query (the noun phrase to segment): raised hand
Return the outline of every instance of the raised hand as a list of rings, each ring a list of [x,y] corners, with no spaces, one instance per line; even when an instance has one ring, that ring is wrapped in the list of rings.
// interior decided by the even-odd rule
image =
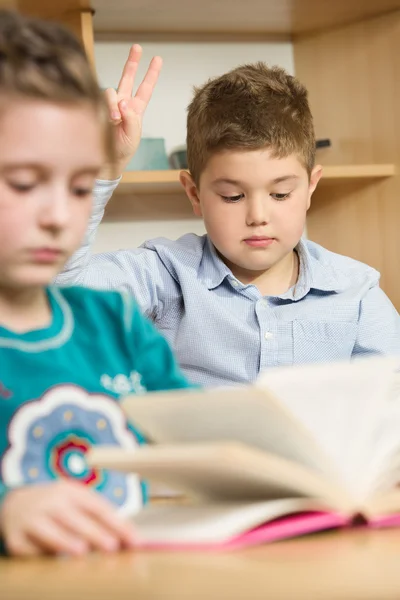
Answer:
[[[141,137],[143,116],[151,98],[162,67],[162,59],[157,56],[152,59],[146,74],[133,97],[136,73],[142,56],[142,47],[136,44],[131,47],[117,90],[110,88],[105,92],[109,110],[110,118],[115,127],[117,170],[122,172],[135,153],[139,145]]]

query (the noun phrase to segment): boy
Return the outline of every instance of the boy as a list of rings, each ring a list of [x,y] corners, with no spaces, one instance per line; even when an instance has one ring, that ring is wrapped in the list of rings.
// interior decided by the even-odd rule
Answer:
[[[43,552],[81,554],[93,549],[111,551],[134,545],[133,527],[121,517],[134,514],[142,504],[142,486],[136,477],[90,469],[84,457],[92,444],[108,444],[134,448],[142,441],[138,432],[128,426],[117,404],[121,396],[145,391],[188,387],[175,363],[167,343],[141,315],[129,296],[116,292],[98,292],[76,288],[59,289],[49,285],[82,240],[91,208],[93,183],[106,159],[113,161],[113,138],[103,98],[83,51],[72,35],[58,26],[0,12],[0,482],[0,537],[11,554],[30,555]],[[142,113],[149,100],[160,65],[155,60],[136,99]]]
[[[177,240],[157,239],[146,242],[141,248],[90,256],[90,248],[106,204],[118,182],[98,181],[95,202],[86,243],[67,266],[59,281],[132,291],[142,308],[172,344],[183,371],[193,381],[206,386],[244,383],[255,380],[260,371],[269,367],[314,361],[345,360],[364,354],[391,354],[400,352],[400,321],[397,312],[379,286],[379,274],[373,269],[352,259],[334,254],[318,245],[301,239],[312,194],[321,176],[321,167],[315,165],[315,137],[306,89],[295,79],[279,68],[270,68],[261,63],[240,67],[199,87],[188,109],[187,130],[188,172],[181,172],[181,181],[196,214],[204,219],[207,235],[200,237],[190,233]],[[118,94],[111,95],[111,113],[116,114],[117,130],[130,122],[126,92],[132,89],[133,82],[125,71]]]

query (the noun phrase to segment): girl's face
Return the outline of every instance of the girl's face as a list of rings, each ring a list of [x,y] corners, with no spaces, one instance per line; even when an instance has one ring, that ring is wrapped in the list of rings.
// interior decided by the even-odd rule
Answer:
[[[0,287],[23,289],[39,287],[49,284],[60,271],[67,260],[81,244],[87,225],[92,203],[92,190],[95,179],[106,160],[103,128],[95,109],[88,104],[65,105],[39,100],[17,99],[1,103],[0,120]]]

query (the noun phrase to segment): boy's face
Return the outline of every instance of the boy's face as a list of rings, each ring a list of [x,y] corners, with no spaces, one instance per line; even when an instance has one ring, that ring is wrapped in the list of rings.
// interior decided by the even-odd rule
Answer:
[[[37,100],[16,99],[13,103],[5,101],[0,106],[0,285],[18,289],[42,286],[50,283],[82,241],[91,209],[94,180],[105,160],[103,132],[94,108],[84,105],[63,105]]]
[[[270,269],[285,259],[293,250],[300,240],[305,226],[306,214],[310,204],[311,196],[321,175],[321,168],[316,166],[309,180],[307,172],[295,155],[280,159],[272,158],[268,149],[250,151],[223,151],[212,156],[201,175],[199,188],[196,187],[188,174],[182,174],[181,180],[192,203],[195,214],[203,218],[208,235],[224,261],[237,277],[255,276]]]

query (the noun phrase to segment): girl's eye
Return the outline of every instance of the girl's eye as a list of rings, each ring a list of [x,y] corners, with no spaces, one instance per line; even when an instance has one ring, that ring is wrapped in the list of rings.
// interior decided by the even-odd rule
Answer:
[[[278,201],[281,201],[286,199],[290,196],[290,192],[288,193],[272,193],[271,196],[274,199]]]
[[[80,197],[85,197],[89,195],[91,195],[93,190],[90,187],[89,189],[83,188],[75,188],[73,192],[75,196]]]
[[[34,184],[22,183],[13,182],[9,182],[9,186],[16,192],[19,193],[25,193],[30,191],[34,188]]]
[[[235,203],[241,200],[244,196],[244,194],[238,194],[240,195],[230,196],[221,196],[224,201],[226,202]]]

